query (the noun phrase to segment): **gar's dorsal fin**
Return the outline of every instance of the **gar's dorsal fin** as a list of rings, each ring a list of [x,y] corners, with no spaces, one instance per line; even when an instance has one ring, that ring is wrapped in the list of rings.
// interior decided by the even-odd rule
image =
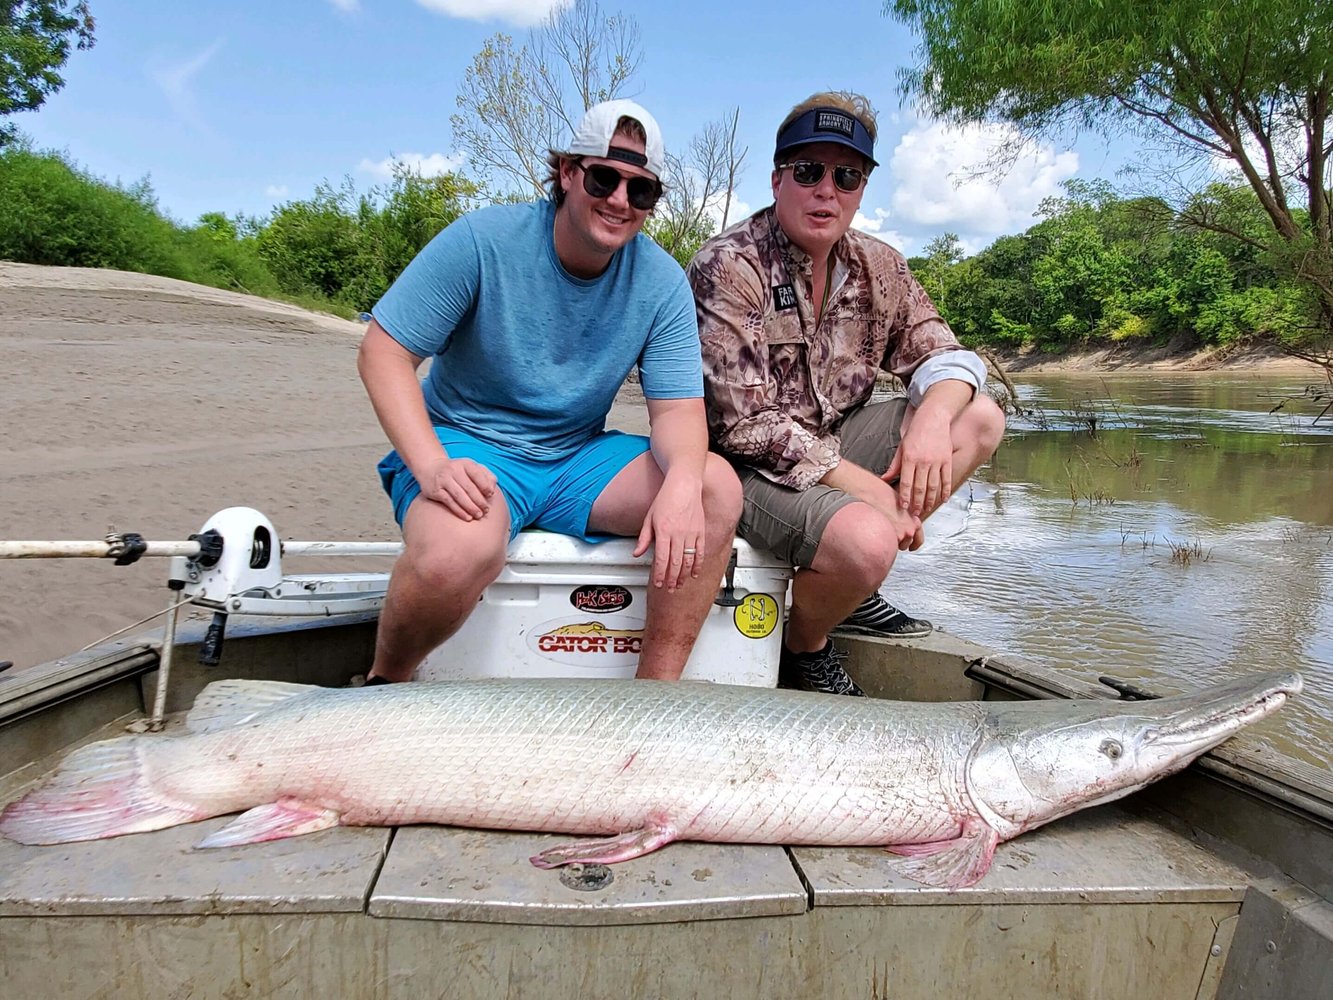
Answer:
[[[186,716],[186,727],[195,732],[210,732],[242,724],[274,706],[306,693],[321,689],[317,686],[284,682],[232,678],[216,681],[208,685],[197,697],[193,707]]]

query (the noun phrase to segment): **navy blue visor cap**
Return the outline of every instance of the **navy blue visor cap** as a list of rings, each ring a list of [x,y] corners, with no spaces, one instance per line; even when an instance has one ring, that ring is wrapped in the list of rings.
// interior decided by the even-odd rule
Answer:
[[[853,116],[839,109],[830,107],[817,107],[802,113],[778,134],[775,151],[775,159],[788,150],[805,145],[824,142],[840,144],[851,148],[863,155],[872,167],[879,166],[873,157],[873,140],[863,124]]]

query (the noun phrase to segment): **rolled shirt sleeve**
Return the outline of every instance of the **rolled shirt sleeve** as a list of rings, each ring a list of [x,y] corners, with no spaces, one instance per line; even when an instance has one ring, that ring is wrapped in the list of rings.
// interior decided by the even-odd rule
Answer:
[[[920,363],[912,373],[908,385],[908,398],[912,406],[919,407],[927,390],[939,381],[956,380],[968,383],[973,387],[974,395],[984,387],[986,375],[986,365],[976,353],[968,350],[950,350],[929,357]]]

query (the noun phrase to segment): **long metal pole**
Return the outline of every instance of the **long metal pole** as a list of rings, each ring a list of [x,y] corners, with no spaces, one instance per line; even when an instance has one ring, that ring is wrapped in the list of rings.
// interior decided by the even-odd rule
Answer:
[[[17,540],[13,541],[0,541],[0,559],[81,558],[110,558],[119,554],[113,550],[113,543],[102,540],[46,541]],[[389,541],[372,542],[302,541],[282,541],[281,548],[282,555],[327,555],[396,556],[402,552],[402,543]],[[147,547],[141,557],[197,557],[201,549],[197,541],[166,541],[162,542],[146,542]]]
[[[0,558],[21,559],[46,558],[107,558],[117,554],[112,551],[113,544],[105,540],[89,540],[85,541],[0,541]],[[147,548],[142,556],[183,556],[190,558],[198,556],[200,551],[199,543],[195,541],[176,542],[147,542]]]
[[[281,541],[281,555],[350,555],[373,556],[395,556],[401,554],[404,543],[391,541],[369,542],[299,541]]]
[[[156,732],[161,730],[164,725],[168,687],[174,650],[176,629],[179,607],[177,592],[173,590],[170,598],[172,602],[167,612],[152,713],[149,722],[150,731]]]

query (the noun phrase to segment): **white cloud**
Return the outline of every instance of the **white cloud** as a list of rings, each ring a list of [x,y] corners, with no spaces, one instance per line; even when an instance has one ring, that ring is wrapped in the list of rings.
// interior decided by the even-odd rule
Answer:
[[[211,137],[213,131],[199,110],[194,90],[195,79],[208,64],[224,43],[220,38],[206,49],[183,62],[173,62],[150,65],[148,72],[150,77],[162,92],[172,110],[183,120],[198,131]]]
[[[740,199],[733,190],[730,202],[726,207],[727,211],[727,226],[729,227],[746,218],[754,212],[749,204]],[[712,219],[715,226],[721,228],[722,219],[725,197],[725,192],[715,195],[705,206],[705,214]]]
[[[881,208],[875,208],[873,218],[866,216],[862,211],[858,211],[852,223],[852,228],[872,235],[898,250],[906,256],[910,256],[913,251],[914,239],[895,230],[883,228],[891,213]]]
[[[265,189],[266,196],[273,198],[282,198],[287,196],[289,190],[286,185],[268,185]]]
[[[328,0],[332,5],[343,12],[350,13],[354,13],[360,11],[360,4],[359,0]]]
[[[569,5],[573,0],[417,0],[418,4],[428,9],[453,17],[479,21],[497,19],[522,27],[536,25],[554,11]]]
[[[383,181],[392,179],[394,164],[403,164],[419,175],[426,177],[436,176],[459,170],[466,162],[466,155],[434,153],[430,154],[406,153],[375,161],[363,157],[356,169],[360,172],[370,174]]]
[[[1057,153],[1053,147],[1042,145],[1019,156],[1002,176],[980,171],[1002,146],[1017,136],[1008,126],[972,126],[960,129],[937,122],[918,121],[898,142],[887,167],[896,185],[891,200],[891,211],[897,225],[929,230],[936,234],[947,230],[957,233],[968,248],[980,248],[998,235],[1024,230],[1033,223],[1033,213],[1043,198],[1061,193],[1061,183],[1076,174],[1079,163],[1076,152]]]

